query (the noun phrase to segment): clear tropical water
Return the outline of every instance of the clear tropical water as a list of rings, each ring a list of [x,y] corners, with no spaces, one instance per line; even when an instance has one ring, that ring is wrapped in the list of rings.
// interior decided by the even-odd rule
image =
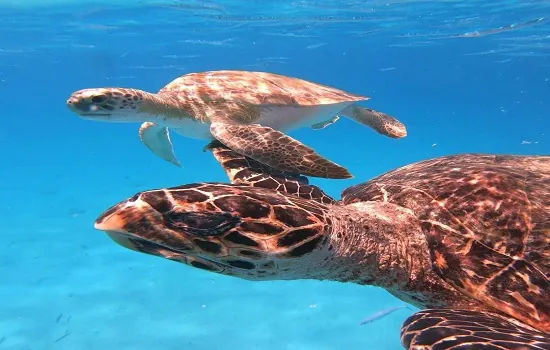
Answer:
[[[2,112],[0,131],[0,349],[20,350],[107,349],[125,350],[160,349],[264,349],[269,350],[400,349],[399,330],[402,321],[413,311],[402,309],[370,325],[357,325],[367,315],[402,303],[381,289],[323,281],[251,282],[213,274],[124,249],[93,228],[93,221],[107,207],[142,190],[201,181],[226,181],[225,175],[209,153],[201,152],[204,142],[173,136],[176,152],[185,167],[179,169],[153,156],[137,139],[138,124],[107,124],[80,120],[68,111],[64,102],[71,92],[82,88],[108,86],[134,87],[154,92],[182,73],[219,69],[260,70],[300,77],[372,97],[365,105],[392,114],[408,125],[409,137],[399,140],[388,139],[345,119],[321,131],[302,129],[290,134],[329,158],[347,167],[356,177],[349,180],[310,180],[337,198],[342,189],[404,164],[442,155],[467,152],[550,154],[550,1],[390,1],[144,1],[61,1],[1,0],[0,5],[0,97]]]

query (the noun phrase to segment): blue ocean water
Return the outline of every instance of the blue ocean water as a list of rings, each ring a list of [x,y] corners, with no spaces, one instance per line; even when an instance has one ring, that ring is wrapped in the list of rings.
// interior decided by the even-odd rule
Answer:
[[[65,349],[169,350],[254,349],[276,350],[400,349],[399,330],[402,321],[413,312],[404,308],[374,323],[359,327],[358,322],[370,313],[403,304],[382,289],[325,281],[288,281],[252,282],[210,273],[120,247],[92,226],[96,217],[108,207],[138,191],[202,181],[228,181],[210,153],[202,153],[204,142],[173,135],[173,141],[183,169],[157,158],[138,141],[136,124],[111,124],[80,120],[64,106],[70,93],[81,88],[110,86],[133,87],[153,92],[184,73],[221,69],[259,70],[299,77],[372,97],[364,105],[391,114],[406,124],[410,135],[400,141],[387,138],[344,118],[323,130],[300,129],[290,134],[348,169],[356,176],[348,180],[310,179],[336,198],[344,188],[405,164],[442,155],[469,152],[521,154],[550,154],[550,3],[546,1],[419,0],[233,1],[25,1],[1,0],[0,5],[0,98],[2,110],[0,133],[0,349],[20,350]]]

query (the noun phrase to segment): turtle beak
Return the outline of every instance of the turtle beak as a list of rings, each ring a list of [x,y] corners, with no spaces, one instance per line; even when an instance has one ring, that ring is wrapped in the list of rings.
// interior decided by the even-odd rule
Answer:
[[[128,223],[124,215],[122,214],[127,204],[126,202],[121,202],[108,209],[97,218],[94,224],[94,228],[100,231],[104,231],[112,240],[122,246],[132,250],[137,250],[133,243],[131,241],[132,234],[127,231],[126,227]]]
[[[108,232],[108,231],[119,232],[124,232],[128,222],[122,214],[127,203],[126,202],[122,202],[110,208],[99,216],[96,220],[93,227],[97,230]]]
[[[94,228],[100,231],[104,231],[114,242],[128,249],[138,252],[150,254],[178,261],[182,261],[184,255],[180,252],[170,249],[159,244],[152,240],[146,238],[154,236],[154,228],[146,224],[143,225],[139,223],[147,216],[154,215],[154,209],[149,206],[144,201],[130,199],[119,203],[110,208],[99,216],[94,223]]]
[[[66,102],[68,108],[73,112],[79,114],[87,113],[92,111],[91,108],[92,104],[91,103],[87,103],[84,99],[78,98],[78,96],[72,95]]]
[[[72,112],[78,115],[84,119],[100,119],[100,117],[110,117],[111,115],[110,113],[106,113],[102,110],[99,114],[100,109],[94,104],[76,100],[69,99],[67,102],[68,109]]]
[[[119,202],[101,214],[96,220],[94,224],[94,228],[101,231],[112,231],[130,235],[134,235],[131,232],[136,223],[145,218],[153,214],[154,210],[149,204],[141,200],[136,195],[133,198]]]
[[[154,241],[157,237],[157,232],[162,224],[162,219],[161,214],[151,207],[148,202],[141,200],[138,195],[116,204],[101,214],[95,221],[94,226],[95,230],[103,231],[110,235],[112,234],[123,235],[133,238],[137,238],[145,240],[150,240]]]
[[[83,98],[82,94],[77,92],[77,93],[72,94],[66,102],[66,104],[70,111],[86,119],[100,119],[100,117],[110,117],[111,115],[108,110],[110,106],[98,106],[99,100],[95,102],[86,98]]]

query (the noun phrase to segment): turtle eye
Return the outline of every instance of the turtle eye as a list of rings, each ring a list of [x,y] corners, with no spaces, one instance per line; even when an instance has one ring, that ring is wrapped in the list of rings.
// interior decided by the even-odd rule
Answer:
[[[199,236],[218,236],[226,233],[237,225],[240,221],[240,219],[227,213],[206,214],[197,212],[184,212],[170,211],[164,215],[164,224],[170,229],[188,234]]]
[[[96,95],[91,98],[91,101],[94,103],[101,103],[106,101],[107,99],[108,98],[104,95]]]

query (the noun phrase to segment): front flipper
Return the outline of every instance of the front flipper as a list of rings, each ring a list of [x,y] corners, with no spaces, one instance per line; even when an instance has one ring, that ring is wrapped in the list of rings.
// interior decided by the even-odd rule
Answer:
[[[353,105],[348,107],[343,111],[341,113],[361,124],[368,126],[380,134],[393,138],[402,138],[408,135],[405,125],[392,116],[375,110]]]
[[[279,170],[294,173],[323,178],[333,178],[337,179],[352,178],[351,174],[344,168],[322,157],[313,150],[294,139],[274,129],[256,124],[250,125],[244,125],[219,122],[212,122],[210,129],[212,135],[221,142],[236,152]]]
[[[405,320],[401,329],[401,341],[406,350],[449,350],[453,349],[468,350],[486,349],[495,350],[517,349],[528,350],[550,350],[550,337],[546,334],[534,330],[528,327],[513,323],[499,315],[491,313],[466,310],[442,309],[428,309],[417,312]]]
[[[220,141],[214,140],[204,148],[212,151],[213,155],[220,164],[233,184],[242,184],[254,187],[258,187],[267,188],[296,195],[303,198],[310,199],[323,203],[328,204],[334,203],[334,199],[324,193],[321,189],[316,186],[309,184],[307,177],[297,174],[281,171],[268,166],[236,152],[221,143]]]
[[[156,155],[161,158],[177,166],[181,166],[174,153],[172,144],[170,138],[168,128],[159,126],[156,124],[149,122],[144,122],[140,127],[139,132],[139,136],[142,143]]]

